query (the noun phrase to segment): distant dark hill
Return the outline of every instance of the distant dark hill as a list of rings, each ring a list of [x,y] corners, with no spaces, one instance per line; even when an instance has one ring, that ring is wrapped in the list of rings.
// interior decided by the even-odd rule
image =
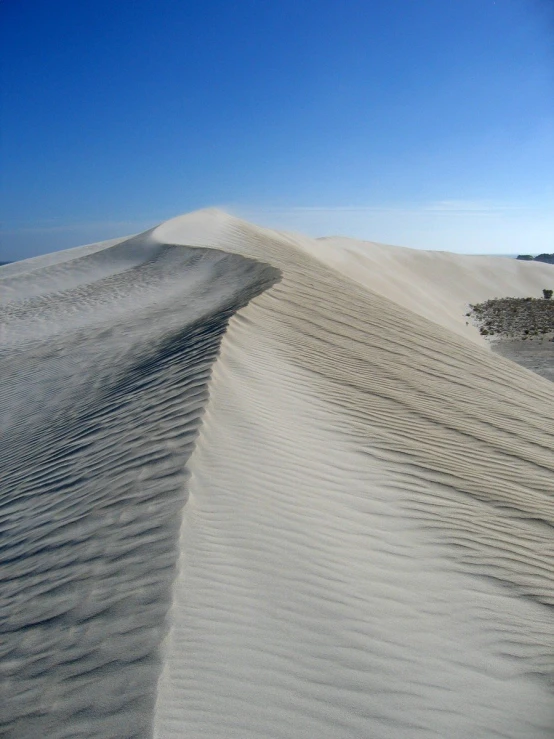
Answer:
[[[554,254],[543,253],[533,258],[533,256],[529,255],[518,255],[517,258],[518,260],[533,261],[543,262],[545,263],[554,264]]]

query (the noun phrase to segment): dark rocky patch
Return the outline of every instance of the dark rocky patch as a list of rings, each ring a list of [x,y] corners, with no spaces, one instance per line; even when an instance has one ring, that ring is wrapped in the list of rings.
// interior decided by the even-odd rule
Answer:
[[[542,337],[554,331],[554,300],[528,297],[529,298],[496,298],[472,306],[469,315],[479,327],[481,334],[493,336],[498,335],[505,337],[523,339],[537,337]]]
[[[518,260],[531,261],[544,262],[542,263],[554,264],[554,254],[543,253],[535,257],[531,255],[518,255],[517,258]]]
[[[554,299],[526,298],[496,298],[472,306],[467,314],[480,329],[482,335],[492,339],[492,350],[547,379],[554,381]]]

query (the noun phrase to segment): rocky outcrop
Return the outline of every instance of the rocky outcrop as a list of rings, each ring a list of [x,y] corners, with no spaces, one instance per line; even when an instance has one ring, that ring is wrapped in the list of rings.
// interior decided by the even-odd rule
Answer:
[[[471,312],[467,315],[472,317],[479,327],[482,335],[490,336],[499,335],[507,337],[524,339],[554,333],[554,300],[529,298],[501,298],[489,300],[483,303],[470,306]]]
[[[550,264],[554,264],[554,253],[552,254],[543,253],[535,257],[531,255],[518,255],[517,258],[519,260],[532,261],[536,261]]]

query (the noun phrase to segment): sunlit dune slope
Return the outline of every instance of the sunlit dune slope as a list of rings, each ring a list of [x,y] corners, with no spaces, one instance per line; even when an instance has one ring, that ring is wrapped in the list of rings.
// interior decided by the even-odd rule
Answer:
[[[551,737],[553,725],[553,480],[552,383],[493,353],[465,322],[464,304],[504,293],[524,295],[539,288],[546,267],[494,259],[494,273],[472,258],[279,233],[245,223],[217,211],[202,211],[171,220],[146,234],[118,243],[91,245],[0,273],[3,301],[2,387],[4,481],[0,506],[4,582],[0,594],[4,702],[0,699],[0,717],[7,737],[121,737],[274,739]]]
[[[298,241],[306,251],[335,270],[377,293],[422,316],[482,345],[487,345],[467,315],[469,305],[496,297],[542,297],[542,289],[554,284],[554,270],[551,265],[537,262],[527,262],[505,257],[464,255],[441,251],[427,251],[387,245],[341,237],[332,237],[314,240],[299,236]]]
[[[552,674],[552,589],[553,441],[549,412],[554,398],[553,385],[389,299],[350,280],[308,255],[307,240],[259,229],[217,213],[203,212],[165,223],[153,235],[163,241],[222,248],[268,262],[282,270],[283,279],[232,318],[210,384],[210,402],[191,463],[190,497],[181,529],[181,557],[156,713],[157,736],[266,737],[550,736],[553,718],[549,692]]]

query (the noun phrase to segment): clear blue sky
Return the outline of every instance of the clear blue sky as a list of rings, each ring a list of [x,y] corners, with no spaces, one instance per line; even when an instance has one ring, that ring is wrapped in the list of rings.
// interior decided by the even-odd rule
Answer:
[[[255,0],[189,2],[185,0],[0,0],[2,74],[1,233],[0,259],[15,259],[142,230],[165,219],[196,208],[218,206],[260,223],[319,235],[337,233],[410,246],[473,252],[554,251],[554,2],[550,0]]]

